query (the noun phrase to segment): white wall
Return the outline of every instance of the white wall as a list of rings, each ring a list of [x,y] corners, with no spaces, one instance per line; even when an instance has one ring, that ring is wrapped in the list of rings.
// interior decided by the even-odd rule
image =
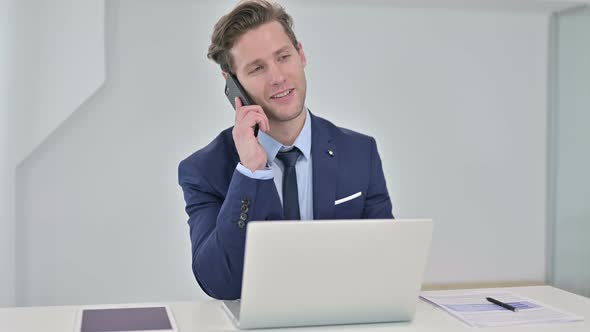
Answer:
[[[105,76],[104,53],[104,0],[75,1],[71,0],[14,0],[7,24],[13,31],[14,39],[8,49],[14,55],[10,67],[14,73],[8,93],[13,101],[13,106],[7,114],[11,117],[10,134],[6,133],[11,148],[12,160],[2,164],[10,174],[8,181],[12,185],[3,188],[9,195],[10,200],[2,200],[13,212],[15,204],[14,195],[15,170],[18,164],[42,142],[91,95],[102,85]],[[17,270],[22,271],[26,263],[17,249]],[[14,248],[14,222],[10,235],[10,242],[0,242]],[[14,249],[10,258],[14,267]],[[16,270],[11,266],[12,275]],[[19,248],[24,246],[17,241]],[[14,292],[14,286],[9,287]]]
[[[546,146],[547,18],[542,15],[434,10],[400,10],[386,6],[363,7],[350,5],[330,14],[330,8],[318,5],[294,11],[294,15],[315,22],[324,22],[330,17],[329,24],[311,26],[300,21],[295,23],[309,52],[310,108],[342,125],[373,134],[377,137],[397,217],[433,217],[436,222],[431,258],[425,281],[432,284],[451,283],[543,282],[545,274],[545,246]]]
[[[555,218],[553,279],[555,286],[590,297],[590,243],[587,238],[590,233],[590,156],[588,145],[590,138],[589,124],[590,120],[590,61],[590,9],[557,16],[558,38],[557,60],[558,58],[557,87],[556,131],[555,139],[556,149],[554,174],[556,183],[555,208]]]
[[[14,305],[14,277],[15,273],[14,264],[14,166],[14,155],[12,147],[13,142],[14,114],[14,100],[12,96],[13,59],[12,50],[14,32],[13,31],[14,23],[15,1],[9,0],[0,0],[0,7],[0,307]]]
[[[321,2],[288,2],[288,9],[295,18],[295,28],[308,55],[308,106],[316,114],[377,138],[397,217],[433,217],[436,221],[433,248],[425,282],[439,284],[454,283],[543,281],[545,270],[545,165],[547,16],[539,14],[444,10],[405,10],[384,4],[335,6]],[[107,1],[107,83],[18,167],[17,246],[19,266],[17,303],[24,305],[179,300],[202,296],[191,274],[188,232],[181,191],[176,182],[177,162],[210,141],[218,132],[232,124],[233,113],[222,92],[223,83],[217,67],[205,58],[213,23],[233,5],[232,1]]]
[[[16,63],[20,71],[15,84],[19,87],[17,94],[19,109],[17,116],[19,127],[15,137],[17,158],[19,162],[27,156],[42,142],[90,96],[101,86],[105,79],[104,48],[104,0],[19,0],[16,23],[18,38],[15,50],[17,54]]]

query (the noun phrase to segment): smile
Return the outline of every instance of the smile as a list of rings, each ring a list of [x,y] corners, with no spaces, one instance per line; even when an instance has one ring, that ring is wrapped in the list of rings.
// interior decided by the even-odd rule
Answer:
[[[291,94],[291,92],[295,89],[290,89],[286,91],[275,95],[270,97],[272,98],[270,99],[277,99],[285,97],[290,94]]]

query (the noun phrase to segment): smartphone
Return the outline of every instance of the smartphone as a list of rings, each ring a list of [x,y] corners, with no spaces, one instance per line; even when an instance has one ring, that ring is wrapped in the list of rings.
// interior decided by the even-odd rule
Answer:
[[[245,90],[239,82],[236,76],[231,73],[227,75],[225,90],[225,94],[230,102],[235,111],[236,108],[235,101],[235,97],[239,97],[243,105],[253,105],[252,99],[250,98]],[[256,136],[258,135],[259,127],[257,123],[254,128],[254,135]]]

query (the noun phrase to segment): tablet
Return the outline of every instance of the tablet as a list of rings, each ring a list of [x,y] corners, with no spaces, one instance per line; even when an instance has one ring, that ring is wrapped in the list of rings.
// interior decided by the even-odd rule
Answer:
[[[110,306],[102,305],[100,306],[86,306],[79,309],[76,321],[76,327],[74,331],[79,332],[125,332],[129,331],[138,332],[155,332],[157,331],[176,332],[177,328],[169,307],[165,305],[142,306],[136,305]]]

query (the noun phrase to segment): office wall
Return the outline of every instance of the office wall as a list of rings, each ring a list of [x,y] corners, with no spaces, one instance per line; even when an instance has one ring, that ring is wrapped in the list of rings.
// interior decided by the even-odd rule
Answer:
[[[11,86],[13,74],[13,62],[12,47],[14,39],[13,22],[15,7],[15,1],[9,0],[0,0],[0,7],[0,307],[13,305],[14,301],[14,277],[15,273],[14,264],[14,176],[12,138],[14,123],[14,102]]]
[[[12,152],[12,161],[1,164],[11,173],[7,180],[13,186],[3,188],[10,196],[11,200],[3,201],[14,211],[15,202],[14,195],[15,170],[18,164],[42,142],[66,119],[103,83],[105,75],[104,62],[104,0],[73,1],[69,0],[21,0],[14,2],[6,23],[13,32],[14,39],[7,49],[14,55],[10,68],[14,74],[11,80],[9,95],[13,100],[13,106],[7,113],[12,119],[10,134],[6,133]],[[24,269],[24,259],[16,258],[16,264],[20,270]],[[5,233],[11,240],[11,247],[14,247],[14,231]],[[12,263],[10,273],[14,274],[15,270]],[[14,249],[10,258],[14,263]],[[10,286],[11,292],[15,288]],[[12,229],[16,228],[13,222]]]
[[[553,162],[555,166],[553,174],[556,186],[555,199],[555,208],[553,280],[555,286],[590,297],[590,244],[587,239],[590,232],[590,155],[588,145],[590,138],[589,124],[590,120],[590,10],[586,9],[557,16],[557,102],[555,112],[555,141],[556,151]]]
[[[351,2],[337,6],[330,2],[312,2],[288,2],[288,9],[295,18],[295,29],[308,55],[308,105],[314,113],[332,120],[337,124],[373,135],[377,139],[397,217],[433,217],[436,221],[433,246],[425,282],[430,284],[544,281],[546,116],[547,17],[542,14],[448,10],[400,9],[386,4]],[[181,192],[176,182],[177,162],[210,141],[218,132],[232,124],[233,113],[222,92],[223,82],[218,68],[204,58],[213,24],[234,2],[145,1],[106,1],[107,82],[100,91],[88,100],[18,168],[17,216],[18,220],[17,257],[19,261],[17,302],[22,305],[179,300],[202,296],[191,274],[189,238]]]
[[[19,0],[16,6],[14,25],[17,38],[15,42],[15,66],[19,69],[15,81],[18,110],[16,114],[19,129],[16,133],[15,142],[16,156],[19,163],[27,156],[86,100],[105,80],[104,47],[104,0]]]

